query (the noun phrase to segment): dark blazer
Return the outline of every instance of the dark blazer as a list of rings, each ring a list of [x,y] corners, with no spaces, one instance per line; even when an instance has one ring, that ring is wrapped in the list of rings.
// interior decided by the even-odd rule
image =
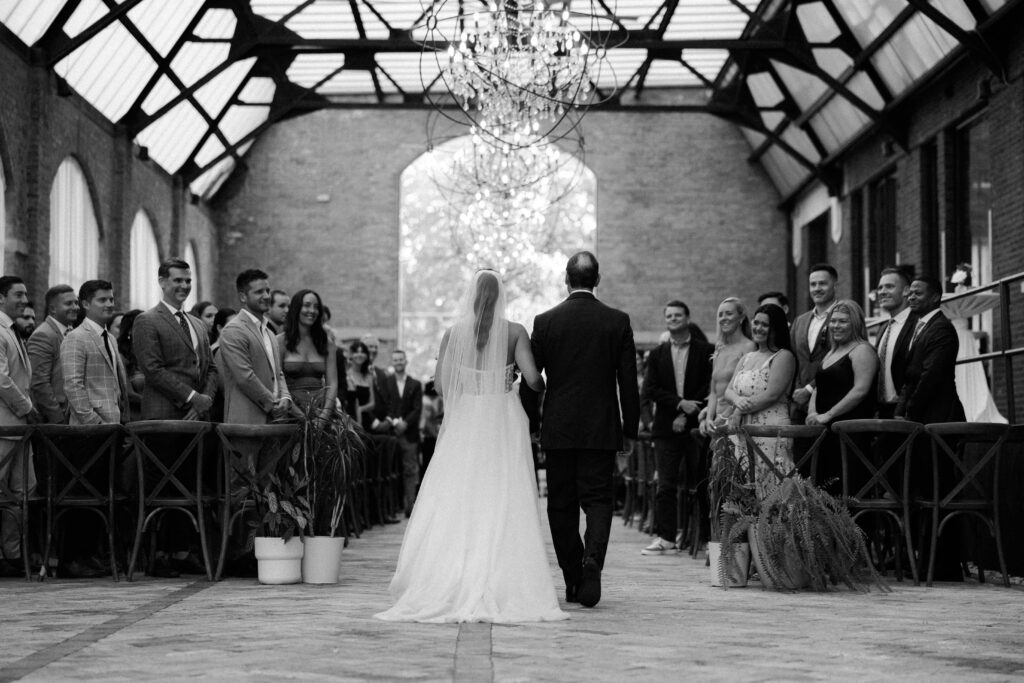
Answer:
[[[918,335],[910,350],[899,400],[894,415],[921,423],[952,422],[965,421],[965,412],[956,391],[955,378],[955,362],[960,342],[954,327],[941,311],[933,316]]]
[[[538,370],[546,371],[547,385],[543,400],[541,432],[541,446],[546,449],[580,449],[617,450],[622,448],[623,436],[636,439],[640,409],[635,346],[628,315],[597,300],[591,293],[576,291],[560,304],[535,318],[531,343]],[[530,403],[528,395],[533,393],[523,381],[520,392],[527,395],[523,403]]]
[[[918,318],[912,311],[908,316],[897,338],[890,367],[893,383],[898,396],[903,386],[905,379],[905,372],[908,359],[908,348]],[[892,323],[891,319],[880,329],[875,346],[876,353],[881,359],[881,342],[888,328]],[[885,368],[879,362],[879,387],[884,387],[884,376]]]
[[[201,320],[186,313],[186,318],[197,335],[197,347],[193,350],[190,338],[182,328],[178,319],[161,303],[137,316],[132,331],[132,350],[139,366],[145,376],[145,384],[142,396],[142,420],[181,420],[189,410],[187,400],[192,391],[214,398],[219,386],[217,370],[213,362],[207,331]]]
[[[407,376],[403,393],[399,396],[397,378],[393,375],[387,375],[387,385],[391,403],[390,412],[392,416],[402,418],[408,425],[406,430],[402,435],[405,440],[412,442],[420,442],[419,426],[423,400],[423,391],[422,384],[417,380]]]
[[[691,339],[684,380],[684,396],[679,396],[676,391],[674,366],[670,342],[665,342],[651,350],[643,385],[643,396],[655,403],[656,409],[651,434],[656,437],[670,437],[678,435],[672,428],[672,422],[683,412],[678,409],[679,400],[686,399],[696,401],[703,406],[710,392],[711,368],[711,357],[714,351],[713,345],[698,340],[691,335]],[[699,410],[687,417],[687,430],[696,427]]]
[[[374,379],[373,389],[374,393],[374,402],[373,414],[376,419],[381,420],[388,418],[399,417],[399,414],[393,411],[396,402],[397,384],[394,382],[395,390],[391,389],[390,378],[386,370],[371,364],[371,369]]]
[[[797,369],[794,387],[801,388],[813,383],[816,374],[822,360],[829,350],[828,325],[824,324],[814,342],[813,348],[809,347],[807,337],[814,311],[812,309],[797,317],[791,328],[791,344],[797,360]]]

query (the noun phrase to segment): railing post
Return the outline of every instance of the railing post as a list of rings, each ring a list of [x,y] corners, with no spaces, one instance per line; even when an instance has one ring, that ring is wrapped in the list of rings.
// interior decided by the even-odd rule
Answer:
[[[1001,347],[1004,354],[1013,348],[1012,343],[1010,312],[1010,278],[1000,281],[1000,307]],[[1010,424],[1016,423],[1016,413],[1013,362],[1013,355],[1004,355],[1003,357],[1005,384],[1007,396],[1007,408],[1009,415]]]

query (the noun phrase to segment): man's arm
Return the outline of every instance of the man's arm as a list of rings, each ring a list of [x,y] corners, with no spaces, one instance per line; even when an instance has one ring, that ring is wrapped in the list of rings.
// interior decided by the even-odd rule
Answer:
[[[407,381],[412,383],[411,401],[412,405],[411,409],[403,418],[409,427],[414,429],[419,425],[421,416],[423,403],[422,396],[422,385],[418,380],[409,379]]]
[[[959,347],[959,341],[954,328],[950,325],[939,325],[927,339],[923,340],[921,372],[913,392],[909,392],[903,406],[903,415],[912,415],[917,413],[918,404],[934,400],[941,395],[941,386],[955,375],[955,362]]]
[[[52,385],[53,375],[59,353],[54,353],[51,340],[41,328],[38,332],[33,334],[26,343],[27,350],[32,370],[32,374],[30,388],[31,398],[40,412],[44,415],[47,422],[57,424],[64,423],[66,419],[65,412],[56,398]]]
[[[146,386],[151,387],[163,395],[180,409],[185,406],[193,390],[191,386],[167,368],[156,323],[151,316],[143,314],[137,318],[132,330],[132,348],[140,368],[145,376]]]
[[[648,362],[643,384],[645,398],[654,402],[658,409],[672,415],[679,412],[679,404],[682,398],[676,394],[675,389],[674,376],[670,389],[662,383],[659,368],[661,361],[661,356],[665,351],[665,346],[659,346],[652,351]],[[635,364],[635,351],[634,353],[634,366]]]
[[[241,392],[251,401],[260,407],[265,413],[269,414],[275,406],[275,399],[272,393],[255,374],[249,346],[244,336],[244,332],[237,328],[226,328],[222,333],[219,346],[222,363],[225,372],[230,374]],[[265,353],[261,347],[258,352]]]
[[[620,356],[617,372],[617,379],[619,387],[619,397],[623,422],[623,434],[627,439],[637,439],[640,416],[640,403],[636,367],[636,352],[633,334],[627,315],[622,335]]]
[[[103,419],[92,406],[86,387],[86,381],[87,354],[85,346],[82,341],[69,334],[64,340],[61,350],[61,364],[64,381],[64,388],[71,413],[75,416],[78,423],[85,424],[103,424]]]
[[[31,401],[15,383],[11,377],[6,342],[0,342],[0,400],[7,404],[17,417],[24,417],[34,410]]]

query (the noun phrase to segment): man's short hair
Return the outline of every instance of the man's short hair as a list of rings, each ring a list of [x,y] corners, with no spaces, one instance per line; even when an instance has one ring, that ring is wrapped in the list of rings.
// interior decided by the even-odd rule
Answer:
[[[79,299],[81,302],[90,301],[94,298],[97,292],[103,290],[113,290],[113,286],[111,282],[104,280],[88,280],[82,284],[79,290]]]
[[[16,284],[24,284],[23,279],[17,276],[2,276],[0,279],[0,296],[7,296],[12,286]]]
[[[57,284],[46,291],[44,300],[47,311],[51,307],[56,299],[60,296],[67,293],[74,293],[73,289],[70,285],[64,284]]]
[[[833,281],[838,281],[838,272],[833,266],[827,263],[816,263],[811,266],[808,271],[808,275],[809,275],[815,272],[823,271],[829,273]]]
[[[942,296],[943,290],[943,285],[937,278],[930,276],[919,276],[914,278],[914,281],[919,281],[926,285],[927,289],[930,294]]]
[[[671,300],[664,306],[666,312],[668,308],[681,308],[688,318],[690,315],[690,310],[686,303],[680,300]]]
[[[401,349],[396,349],[392,351],[392,354],[400,353],[404,355],[407,355],[405,350]]]
[[[570,288],[577,289],[592,289],[597,286],[599,275],[599,265],[595,256],[590,251],[579,251],[571,256],[566,267],[566,271]]]
[[[904,286],[909,286],[915,278],[914,275],[914,269],[912,265],[904,264],[896,266],[890,266],[883,269],[880,273],[880,277],[886,275],[892,274],[897,276],[904,282]]]
[[[783,293],[779,291],[768,291],[758,296],[757,301],[760,306],[766,299],[773,298],[777,300],[781,306],[785,308],[789,305],[788,297]]]
[[[284,291],[279,289],[275,289],[271,291],[271,303],[273,303],[276,297],[281,296],[288,298],[288,294]]]
[[[236,290],[241,293],[246,293],[251,283],[258,280],[265,280],[269,278],[267,274],[261,270],[257,269],[248,269],[239,274],[236,279]]]
[[[187,270],[191,270],[191,269],[188,263],[182,259],[177,257],[170,257],[160,263],[158,269],[158,277],[163,278],[170,277],[170,268],[175,268]]]

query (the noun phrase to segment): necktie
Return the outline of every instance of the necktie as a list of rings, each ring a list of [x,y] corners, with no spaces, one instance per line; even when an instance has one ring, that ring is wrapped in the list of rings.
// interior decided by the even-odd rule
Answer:
[[[914,331],[908,348],[912,347],[919,335],[922,330],[926,324],[925,320],[922,319],[918,321]]]
[[[182,329],[191,346],[191,333],[189,325],[181,311],[175,312],[175,314]]]
[[[878,351],[879,363],[881,380],[877,384],[877,397],[880,402],[885,402],[886,396],[886,385],[887,376],[889,371],[886,364],[888,342],[891,330],[894,322],[890,320],[881,338]]]
[[[109,336],[107,330],[104,329],[101,334],[103,342],[104,349],[112,365],[114,364],[112,353],[109,343]]]

